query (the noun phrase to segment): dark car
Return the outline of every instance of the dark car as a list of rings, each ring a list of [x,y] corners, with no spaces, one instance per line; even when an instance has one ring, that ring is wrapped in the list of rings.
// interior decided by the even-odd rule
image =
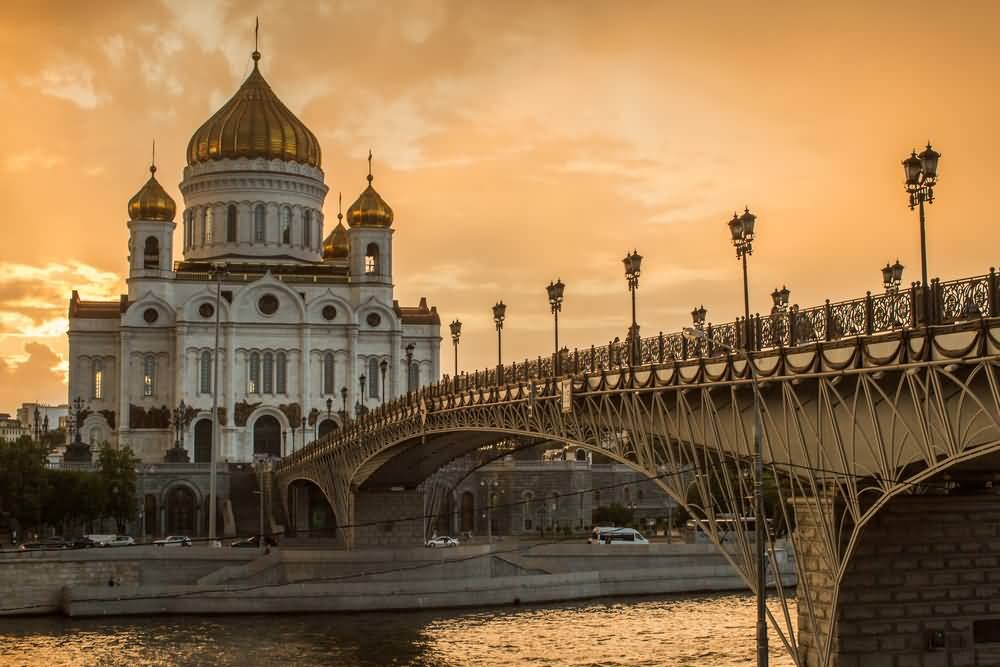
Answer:
[[[259,548],[260,544],[259,536],[255,536],[257,535],[242,539],[232,542],[230,546],[236,548]],[[265,536],[264,543],[267,546],[277,546],[277,540],[272,536]]]
[[[100,546],[100,544],[94,540],[86,536],[82,536],[75,539],[72,548],[77,549],[94,548]]]
[[[38,542],[24,543],[19,548],[24,551],[42,551],[63,550],[72,548],[73,544],[64,540],[62,537],[55,536],[47,538],[44,542]]]

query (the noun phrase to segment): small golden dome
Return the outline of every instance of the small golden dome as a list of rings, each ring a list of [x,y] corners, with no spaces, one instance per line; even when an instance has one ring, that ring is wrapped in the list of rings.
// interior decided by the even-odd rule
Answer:
[[[323,243],[323,260],[334,260],[347,259],[349,255],[350,245],[347,229],[342,222],[338,223]]]
[[[257,64],[261,55],[255,50],[253,54],[254,66],[252,72],[233,97],[194,133],[187,148],[187,161],[189,165],[212,160],[228,158],[264,158],[300,162],[315,167],[321,166],[321,149],[317,138],[278,98],[260,73]]]
[[[348,225],[353,226],[390,228],[392,224],[394,216],[392,209],[372,186],[373,177],[371,171],[372,154],[370,150],[368,159],[369,163],[368,186],[348,209],[347,213]]]
[[[174,201],[165,191],[155,178],[156,165],[150,165],[150,172],[151,176],[139,191],[129,200],[128,211],[131,220],[173,221],[176,211],[176,206]]]

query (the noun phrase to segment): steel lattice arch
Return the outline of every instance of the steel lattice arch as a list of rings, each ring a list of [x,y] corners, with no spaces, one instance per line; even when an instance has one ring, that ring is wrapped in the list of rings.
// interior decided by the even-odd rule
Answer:
[[[753,398],[750,362],[754,365],[761,387],[767,484],[778,499],[767,511],[773,525],[767,534],[773,564],[776,542],[791,542],[800,564],[797,626],[783,604],[769,609],[771,626],[799,665],[829,665],[833,659],[837,585],[844,575],[864,526],[894,495],[924,493],[927,479],[1000,451],[1000,320],[998,314],[998,275],[990,275],[951,283],[933,283],[932,314],[921,313],[919,290],[777,314],[753,321],[750,361],[709,344],[693,345],[675,335],[642,339],[640,358],[629,364],[627,342],[565,355],[562,377],[551,377],[551,358],[454,378],[401,398],[275,464],[274,485],[283,501],[292,482],[307,478],[322,489],[342,525],[351,526],[357,491],[399,485],[411,488],[451,460],[481,446],[513,437],[544,438],[596,451],[645,473],[690,513],[721,546],[717,517],[752,515]],[[723,552],[752,590],[756,586],[752,531],[739,521]],[[741,322],[710,328],[714,340],[740,345]],[[811,528],[807,538],[793,527],[805,517]],[[832,591],[833,600],[823,599],[820,588]]]

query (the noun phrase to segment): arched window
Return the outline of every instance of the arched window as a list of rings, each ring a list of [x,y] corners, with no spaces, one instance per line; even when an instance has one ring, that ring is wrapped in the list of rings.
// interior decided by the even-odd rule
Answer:
[[[205,214],[204,241],[207,245],[213,243],[214,239],[214,212],[212,207],[206,207]]]
[[[157,237],[150,236],[146,238],[144,245],[143,268],[148,269],[157,269],[160,267],[159,244]]]
[[[227,229],[226,238],[227,242],[237,242],[237,207],[231,203],[227,208]]]
[[[260,392],[260,355],[257,351],[250,354],[249,367],[249,374],[247,394],[256,394]]]
[[[101,359],[94,359],[92,366],[92,398],[98,400],[103,399],[103,365]]]
[[[206,394],[212,392],[212,353],[209,351],[203,351],[201,355],[200,364],[200,393]]]
[[[287,369],[286,356],[284,352],[278,352],[276,355],[276,393],[285,395],[287,387]]]
[[[324,354],[323,363],[323,394],[334,394],[334,356],[332,352],[328,352]]]
[[[408,373],[408,387],[409,391],[413,391],[419,388],[420,384],[420,367],[418,362],[411,361]]]
[[[280,212],[280,234],[281,242],[287,244],[291,242],[291,209],[287,207],[283,207]]]
[[[258,204],[254,209],[254,241],[258,243],[262,243],[266,241],[266,210],[264,205]]]
[[[262,393],[267,394],[273,393],[273,355],[269,352],[265,352],[263,355],[263,366],[262,389]]]
[[[374,357],[370,357],[368,364],[369,388],[369,397],[378,399],[380,397],[379,386],[380,371],[379,364],[379,360]]]
[[[303,223],[303,246],[307,248],[311,247],[312,243],[312,230],[313,218],[311,210],[307,210],[304,212]]]
[[[154,355],[145,355],[143,362],[143,395],[150,398],[153,394],[155,379],[156,364]]]
[[[365,259],[365,273],[372,274],[379,274],[379,246],[375,243],[370,243],[367,247]]]

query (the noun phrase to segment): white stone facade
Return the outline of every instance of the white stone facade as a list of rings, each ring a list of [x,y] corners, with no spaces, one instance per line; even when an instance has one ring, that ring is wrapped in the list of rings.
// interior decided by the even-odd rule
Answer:
[[[129,446],[146,463],[160,462],[176,438],[170,414],[181,401],[193,409],[182,440],[192,462],[207,461],[211,433],[217,288],[209,272],[213,263],[226,263],[219,301],[218,400],[222,415],[219,456],[231,462],[250,462],[256,451],[284,455],[303,444],[301,418],[307,419],[305,442],[342,422],[342,387],[347,389],[346,408],[352,416],[358,403],[372,408],[407,391],[407,350],[409,345],[414,387],[434,382],[440,374],[440,321],[435,309],[426,307],[400,308],[393,299],[392,228],[357,227],[349,229],[350,251],[346,259],[323,259],[324,219],[321,212],[327,188],[320,168],[288,161],[240,158],[215,160],[186,167],[181,187],[185,206],[179,222],[136,219],[130,221],[128,293],[118,302],[85,302],[74,292],[69,311],[69,401],[81,397],[89,409],[80,434],[85,442]],[[174,229],[184,259],[174,264]],[[361,397],[360,375],[366,375],[365,397]],[[373,244],[378,247],[374,262],[369,258]],[[381,362],[387,363],[383,390]]]

